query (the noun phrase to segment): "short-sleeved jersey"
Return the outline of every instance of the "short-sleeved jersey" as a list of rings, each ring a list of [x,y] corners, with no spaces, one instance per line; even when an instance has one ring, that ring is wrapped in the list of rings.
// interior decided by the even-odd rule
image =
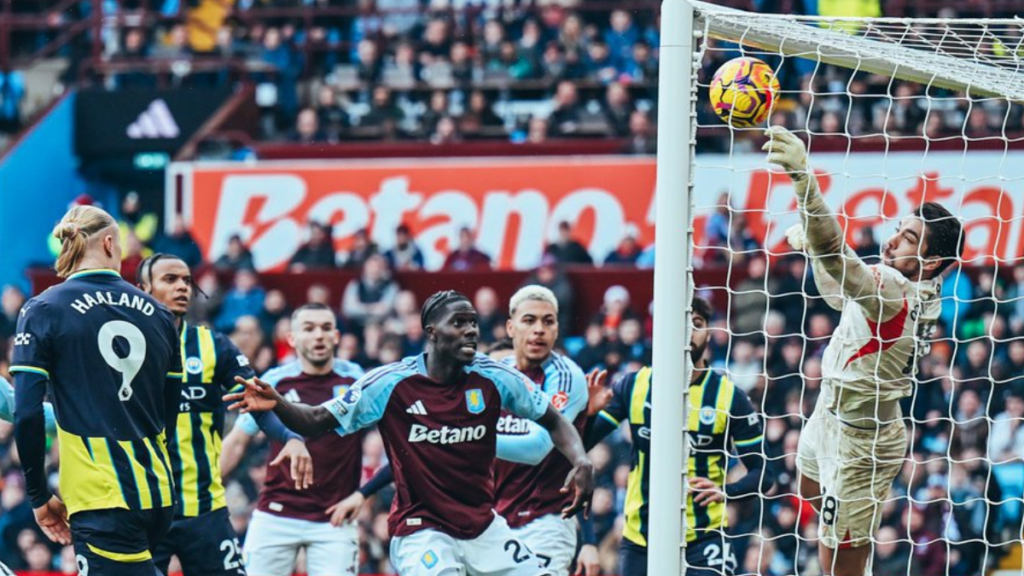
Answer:
[[[362,469],[362,434],[341,435],[325,434],[305,441],[314,465],[313,486],[297,491],[287,463],[268,468],[265,483],[257,504],[259,510],[270,514],[315,522],[328,522],[331,518],[324,512],[329,505],[340,501],[359,489]],[[321,375],[304,374],[299,362],[293,362],[269,371],[261,379],[275,388],[289,401],[317,405],[342,397],[356,380],[363,375],[363,370],[356,364],[336,358],[332,373]],[[249,435],[255,435],[258,429],[255,420],[246,414],[239,417],[235,424]],[[272,440],[269,460],[276,458],[284,444]]]
[[[814,266],[816,283],[822,294],[828,296],[830,304],[842,312],[840,321],[823,354],[822,365],[823,381],[834,389],[834,401],[852,409],[878,401],[894,401],[910,395],[918,360],[928,352],[929,341],[941,311],[938,280],[912,282],[891,267],[882,265],[864,267],[873,274],[872,289],[876,291],[875,297],[857,299],[845,297],[837,281],[829,276],[820,264]],[[879,312],[877,302],[882,303],[885,312]]]
[[[762,423],[747,395],[722,374],[709,370],[701,382],[689,388],[688,440],[690,445],[689,475],[707,478],[721,487],[725,485],[731,447],[749,447],[763,442]],[[627,483],[623,537],[640,546],[647,546],[649,502],[651,421],[651,368],[644,368],[638,372],[628,374],[613,385],[613,398],[609,406],[598,415],[616,426],[628,420],[633,443],[631,469]],[[720,530],[727,527],[726,505],[723,501],[706,506],[695,506],[691,494],[687,500],[687,541],[692,542],[709,530]]]
[[[514,528],[521,527],[542,516],[557,513],[572,502],[573,495],[560,493],[572,466],[568,459],[556,450],[552,450],[540,463],[534,466],[497,459],[494,466],[496,504],[495,509]],[[588,392],[584,373],[573,360],[553,352],[536,373],[526,374],[551,398],[551,404],[582,432],[586,422],[586,408],[588,401]],[[521,418],[504,410],[498,424],[498,433],[504,435],[549,434],[533,421]],[[515,358],[511,355],[501,361],[514,368]]]
[[[223,393],[236,387],[234,379],[237,375],[247,380],[255,376],[248,360],[229,339],[205,326],[183,323],[181,337],[181,355],[183,359],[184,375],[177,425],[168,442],[168,451],[179,496],[175,514],[180,517],[194,517],[226,506],[225,491],[222,481],[219,462],[226,409],[222,399]]]
[[[344,396],[323,405],[338,419],[340,434],[352,433],[377,423],[394,473],[396,492],[388,522],[390,533],[395,536],[406,536],[424,529],[435,529],[459,539],[471,539],[480,535],[493,521],[494,491],[492,467],[495,456],[497,427],[502,407],[521,417],[536,420],[544,414],[549,402],[547,396],[522,374],[478,353],[473,361],[464,368],[465,377],[458,383],[435,382],[427,374],[425,355],[416,356],[373,370],[357,381]]]
[[[78,273],[27,302],[19,318],[11,372],[33,372],[47,376],[57,421],[61,464],[60,489],[70,514],[78,511],[111,508],[139,510],[173,505],[172,481],[165,444],[165,430],[175,425],[164,421],[169,413],[168,378],[181,379],[181,363],[178,333],[173,315],[153,298],[128,283],[112,270],[91,270]]]

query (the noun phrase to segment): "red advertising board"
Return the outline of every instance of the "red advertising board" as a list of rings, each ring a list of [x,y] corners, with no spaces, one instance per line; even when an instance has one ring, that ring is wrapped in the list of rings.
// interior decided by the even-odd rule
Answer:
[[[308,220],[331,223],[338,251],[346,250],[354,233],[365,228],[383,249],[389,247],[400,222],[409,225],[426,257],[428,269],[438,269],[464,226],[477,231],[477,247],[488,253],[500,269],[528,269],[537,264],[561,221],[572,223],[577,235],[599,263],[626,234],[635,234],[644,246],[653,241],[655,170],[654,159],[597,157],[573,158],[277,162],[222,164],[174,164],[168,175],[168,208],[182,212],[208,258],[219,257],[231,236],[238,233],[252,250],[259,270],[280,270],[303,241]],[[817,154],[811,157],[827,202],[839,215],[851,241],[860,227],[872,226],[881,242],[896,228],[899,219],[924,199],[943,202],[965,221],[967,258],[978,263],[992,258],[1014,260],[1024,255],[1024,153],[972,152],[970,156],[949,152],[901,152],[897,153]],[[705,218],[716,208],[722,193],[753,234],[775,251],[785,251],[784,231],[798,219],[789,178],[768,171],[762,154],[699,155],[694,179],[695,243],[702,247]]]

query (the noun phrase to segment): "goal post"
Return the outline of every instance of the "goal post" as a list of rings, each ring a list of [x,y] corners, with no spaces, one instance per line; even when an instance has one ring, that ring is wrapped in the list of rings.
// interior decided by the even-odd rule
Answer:
[[[711,246],[696,223],[718,208],[727,210],[729,224],[742,217],[773,266],[779,257],[796,253],[786,244],[785,229],[800,221],[786,177],[771,172],[759,148],[761,131],[768,126],[735,128],[702,111],[707,96],[704,58],[718,54],[723,60],[739,55],[766,60],[775,70],[803,66],[809,86],[794,87],[794,77],[784,78],[780,118],[788,118],[794,131],[809,140],[810,164],[821,176],[826,202],[839,217],[849,240],[861,227],[891,233],[900,217],[925,200],[939,200],[962,220],[966,241],[965,264],[992,264],[995,274],[1024,261],[1024,144],[1024,113],[1024,19],[836,18],[750,13],[695,0],[663,0],[662,7],[659,85],[653,357],[657,382],[653,389],[648,546],[648,575],[685,574],[686,495],[688,447],[685,430],[688,415],[690,312],[695,289],[693,272],[712,247],[726,253],[731,266],[734,253],[730,247]],[[974,340],[959,336],[964,319],[959,317],[942,332],[949,357],[928,384],[959,377],[956,363]],[[993,424],[997,377],[994,348],[1008,342],[989,319],[976,339],[988,339],[990,392],[982,402],[988,424]],[[786,333],[804,341],[799,379],[813,336],[805,332],[812,298],[805,293],[799,334]],[[719,136],[724,149],[697,156],[698,131]],[[853,84],[866,76],[885,77],[878,92],[866,94]],[[768,302],[773,295],[767,275],[755,290]],[[955,423],[957,406],[940,409],[940,419]],[[993,286],[982,297],[1009,306]],[[741,293],[728,285],[711,287],[733,298]],[[949,449],[943,457],[948,468],[961,464]],[[768,303],[758,329],[767,335]],[[718,307],[729,328],[733,311]],[[1024,503],[1024,498],[1004,496],[1004,502]],[[729,193],[724,207],[717,199],[719,193]],[[954,507],[948,486],[944,502]],[[941,534],[948,549],[954,537]],[[730,332],[729,359],[736,338]]]
[[[672,104],[660,106],[658,122],[656,184],[656,241],[654,279],[654,314],[652,364],[656,367],[657,385],[653,386],[650,494],[648,543],[649,551],[648,575],[679,574],[684,558],[681,542],[685,529],[685,463],[689,457],[685,429],[689,372],[688,352],[690,339],[689,310],[692,299],[692,204],[691,183],[695,133],[692,129],[695,117],[696,84],[692,80],[696,54],[693,32],[694,7],[684,0],[665,0],[662,5],[662,27],[665,32],[660,49],[659,102]]]

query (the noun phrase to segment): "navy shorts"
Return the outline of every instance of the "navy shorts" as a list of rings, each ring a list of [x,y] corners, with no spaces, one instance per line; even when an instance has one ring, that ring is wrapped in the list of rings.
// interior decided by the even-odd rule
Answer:
[[[711,533],[687,544],[686,551],[687,567],[686,572],[687,576],[732,576],[737,566],[736,560],[733,555],[727,539],[720,533]],[[620,548],[620,568],[621,576],[647,576],[647,548],[636,544],[624,538]]]
[[[105,509],[75,512],[70,519],[73,543],[80,576],[152,576],[159,574],[154,565],[152,552],[161,541],[169,528],[173,517],[173,507],[145,510]]]
[[[171,557],[176,555],[180,560],[183,576],[241,576],[245,574],[238,537],[230,521],[227,508],[222,508],[196,517],[186,518],[179,517],[174,520],[169,531],[154,553],[154,562],[161,573],[166,574]]]

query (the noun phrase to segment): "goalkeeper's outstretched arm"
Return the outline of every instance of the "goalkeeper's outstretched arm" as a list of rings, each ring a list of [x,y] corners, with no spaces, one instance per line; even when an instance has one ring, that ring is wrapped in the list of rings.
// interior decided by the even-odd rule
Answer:
[[[803,238],[795,241],[805,243],[804,247],[812,257],[816,269],[821,269],[839,284],[844,296],[855,300],[868,311],[870,316],[876,316],[887,304],[898,305],[898,294],[888,298],[879,290],[880,283],[873,270],[858,257],[846,244],[843,231],[836,218],[823,199],[817,179],[807,165],[807,152],[804,143],[785,128],[774,126],[767,131],[769,139],[762,148],[769,153],[768,162],[782,166],[793,182],[802,224]],[[885,310],[882,317],[887,318],[899,311],[897,306],[894,310]],[[795,242],[794,234],[790,234],[790,243]]]

